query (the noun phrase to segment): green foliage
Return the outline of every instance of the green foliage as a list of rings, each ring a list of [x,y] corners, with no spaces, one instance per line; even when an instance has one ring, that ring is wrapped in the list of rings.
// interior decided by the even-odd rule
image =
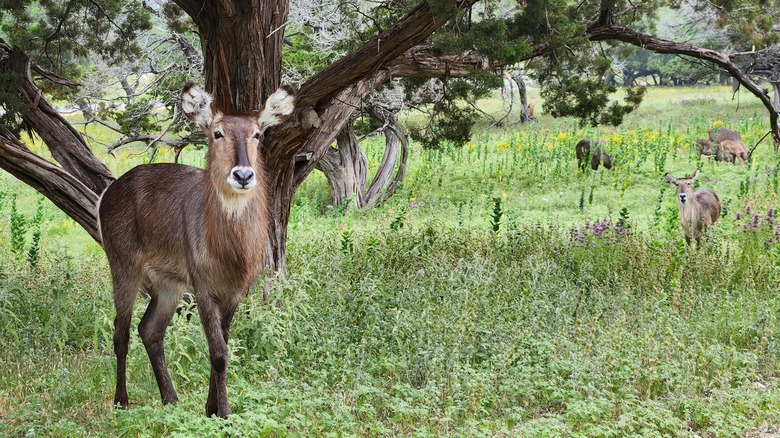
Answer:
[[[407,210],[406,206],[402,206],[399,210],[397,214],[393,219],[390,224],[390,229],[395,231],[399,230],[404,227],[405,218],[407,213]]]
[[[424,148],[431,149],[443,149],[447,143],[457,147],[461,147],[471,139],[471,131],[473,124],[477,117],[477,113],[473,109],[459,106],[451,101],[440,101],[435,104],[428,125],[422,128],[410,129],[409,133],[411,137],[421,143]]]
[[[625,104],[610,100],[610,95],[618,89],[614,86],[605,84],[601,77],[587,78],[576,75],[565,75],[558,78],[558,86],[548,86],[542,90],[541,96],[544,100],[544,107],[546,111],[562,116],[572,116],[580,118],[580,123],[593,126],[604,125],[611,125],[616,126],[621,124],[625,115],[636,109],[646,91],[646,87],[626,88]]]
[[[32,232],[32,241],[27,253],[27,259],[30,265],[33,269],[37,267],[38,262],[40,258],[40,250],[41,228],[44,217],[43,207],[45,198],[41,195],[38,198],[35,213],[29,225],[31,226]]]
[[[492,231],[496,234],[499,230],[501,225],[501,220],[504,214],[502,207],[502,201],[501,197],[494,197],[492,201],[493,206],[491,211],[490,218],[491,218],[490,222]]]
[[[623,207],[619,213],[619,218],[617,224],[621,229],[625,230],[631,228],[631,224],[629,220],[630,219],[630,215],[627,207]]]
[[[142,50],[137,41],[137,36],[151,28],[151,13],[139,2],[105,1],[99,3],[86,0],[63,2],[41,2],[34,0],[2,0],[0,4],[0,30],[11,43],[17,45],[27,53],[44,55],[34,61],[74,79],[78,79],[79,65],[87,55],[95,53],[112,62],[119,62],[125,58],[139,56]]]
[[[11,251],[16,255],[17,259],[21,258],[23,254],[26,242],[26,235],[28,223],[26,218],[17,208],[17,193],[13,192],[11,196],[10,225],[10,235]]]
[[[129,135],[137,135],[143,133],[159,130],[160,126],[155,122],[152,116],[152,112],[154,109],[154,102],[149,98],[144,98],[125,106],[122,110],[110,109],[107,113],[108,117],[114,120],[121,131]]]

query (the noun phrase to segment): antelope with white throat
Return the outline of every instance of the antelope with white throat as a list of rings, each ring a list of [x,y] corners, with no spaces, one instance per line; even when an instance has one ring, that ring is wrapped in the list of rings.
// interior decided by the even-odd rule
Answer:
[[[212,109],[211,96],[190,84],[181,92],[182,111],[203,130],[209,139],[205,169],[176,164],[152,164],[135,167],[109,186],[98,202],[98,224],[111,270],[116,315],[113,341],[117,362],[117,376],[114,403],[127,409],[126,366],[131,318],[138,291],[143,282],[151,298],[139,326],[139,332],[151,362],[163,403],[176,403],[178,398],[167,369],[163,343],[166,329],[185,291],[193,291],[208,344],[211,368],[206,413],[225,418],[229,413],[226,384],[228,334],[232,318],[241,298],[261,274],[269,219],[266,178],[260,150],[266,128],[280,124],[294,109],[294,97],[290,88],[282,87],[270,96],[261,109],[250,114],[228,115]]]
[[[693,174],[687,177],[678,179],[673,177],[669,173],[665,174],[666,181],[677,186],[677,196],[679,216],[682,224],[686,243],[690,245],[692,239],[696,239],[697,247],[700,246],[700,241],[703,230],[715,223],[720,216],[721,206],[718,197],[712,189],[706,188],[693,189],[693,183],[700,175],[698,168]]]

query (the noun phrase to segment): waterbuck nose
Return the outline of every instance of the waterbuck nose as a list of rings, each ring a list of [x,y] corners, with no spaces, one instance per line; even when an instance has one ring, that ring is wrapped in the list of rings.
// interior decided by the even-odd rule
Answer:
[[[252,169],[244,168],[240,169],[235,169],[232,174],[235,180],[242,186],[246,186],[251,182],[254,177],[254,173]]]
[[[687,199],[687,195],[683,193],[679,195],[679,197],[681,202],[685,203]]]

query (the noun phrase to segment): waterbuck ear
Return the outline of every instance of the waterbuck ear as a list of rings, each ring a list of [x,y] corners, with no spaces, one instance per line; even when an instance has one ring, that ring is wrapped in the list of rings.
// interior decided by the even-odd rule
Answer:
[[[292,89],[288,86],[282,86],[273,93],[266,101],[258,117],[258,123],[261,131],[265,130],[266,128],[280,124],[287,115],[291,114],[294,109],[294,103],[295,97]]]
[[[211,108],[212,97],[204,91],[199,89],[192,83],[187,83],[183,89],[180,98],[180,102],[182,110],[188,119],[196,124],[205,130],[210,124],[213,116]]]
[[[698,178],[700,174],[700,170],[698,169],[694,170],[696,171],[688,178],[694,180]]]
[[[676,184],[677,180],[672,176],[668,173],[667,172],[664,176],[666,181],[669,183]]]

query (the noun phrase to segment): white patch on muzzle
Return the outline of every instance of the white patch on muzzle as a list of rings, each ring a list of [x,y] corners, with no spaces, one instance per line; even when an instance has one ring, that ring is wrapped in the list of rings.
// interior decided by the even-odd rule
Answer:
[[[231,170],[227,179],[228,184],[238,193],[245,193],[257,185],[256,173],[254,171],[251,167],[243,166],[236,166]],[[236,174],[240,175],[246,172],[251,172],[251,177],[245,180],[240,180],[236,178]]]

